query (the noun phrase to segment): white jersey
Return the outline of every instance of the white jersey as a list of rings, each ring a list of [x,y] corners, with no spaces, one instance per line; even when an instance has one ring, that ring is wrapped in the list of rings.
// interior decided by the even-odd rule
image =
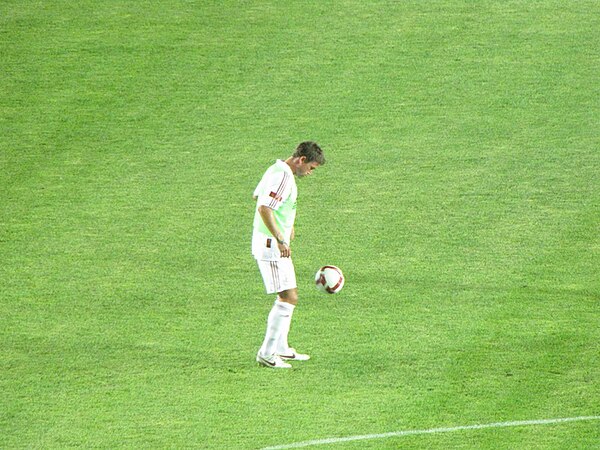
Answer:
[[[260,260],[275,261],[280,259],[280,253],[276,240],[264,223],[258,211],[258,207],[267,206],[273,210],[276,224],[282,232],[286,241],[290,241],[291,235],[295,220],[297,199],[297,188],[293,172],[290,167],[285,161],[277,160],[275,164],[269,167],[266,171],[254,192],[254,196],[257,197],[252,240],[252,252],[254,257]]]

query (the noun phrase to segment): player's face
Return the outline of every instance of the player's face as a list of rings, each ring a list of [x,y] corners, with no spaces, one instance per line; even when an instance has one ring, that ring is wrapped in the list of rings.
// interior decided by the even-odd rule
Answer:
[[[301,157],[301,162],[297,165],[296,175],[300,177],[311,175],[312,171],[318,167],[319,165],[318,163],[314,161],[308,162],[305,161],[305,157]]]

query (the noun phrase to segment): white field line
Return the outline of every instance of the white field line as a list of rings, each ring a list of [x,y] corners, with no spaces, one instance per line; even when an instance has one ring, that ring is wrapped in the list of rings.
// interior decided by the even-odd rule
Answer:
[[[413,435],[444,433],[465,430],[476,430],[492,428],[514,427],[525,426],[545,425],[571,422],[600,420],[600,416],[583,416],[579,417],[518,421],[483,424],[468,425],[452,427],[417,430],[408,430],[376,434],[320,439],[267,447],[261,450],[278,450],[298,448],[321,445],[333,444],[354,441],[380,439]]]

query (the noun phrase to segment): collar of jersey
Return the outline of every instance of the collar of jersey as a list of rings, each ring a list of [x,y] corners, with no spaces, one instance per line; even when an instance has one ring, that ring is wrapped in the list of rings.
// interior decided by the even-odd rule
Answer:
[[[284,160],[278,159],[276,162],[277,166],[278,165],[291,175],[293,176],[293,173],[290,167]]]

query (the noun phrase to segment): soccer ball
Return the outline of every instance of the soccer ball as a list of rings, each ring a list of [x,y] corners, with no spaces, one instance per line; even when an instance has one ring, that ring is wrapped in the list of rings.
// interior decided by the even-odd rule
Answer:
[[[344,285],[345,279],[343,273],[338,267],[330,265],[320,267],[315,276],[316,288],[323,292],[331,294],[335,294],[341,291],[341,290]]]

